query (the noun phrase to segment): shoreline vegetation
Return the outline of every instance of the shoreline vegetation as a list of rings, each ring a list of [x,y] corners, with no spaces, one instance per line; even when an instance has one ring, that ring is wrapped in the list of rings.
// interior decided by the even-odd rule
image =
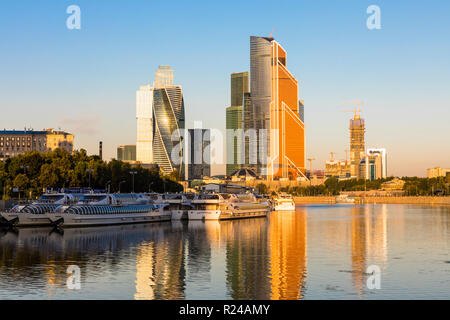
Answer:
[[[79,150],[69,153],[61,148],[54,151],[40,152],[34,151],[25,153],[0,162],[0,199],[4,200],[13,199],[35,199],[43,193],[46,188],[87,188],[108,190],[112,193],[117,192],[129,193],[133,191],[138,192],[183,192],[183,186],[176,181],[176,173],[171,175],[164,175],[154,168],[150,169],[144,168],[139,165],[133,166],[128,163],[113,159],[107,162],[96,155],[89,156],[84,149]]]

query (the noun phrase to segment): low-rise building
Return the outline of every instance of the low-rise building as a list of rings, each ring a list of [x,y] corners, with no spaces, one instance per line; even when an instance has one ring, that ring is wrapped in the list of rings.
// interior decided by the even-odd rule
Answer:
[[[398,178],[394,178],[393,180],[388,181],[381,184],[381,190],[388,191],[402,191],[405,183],[405,181]]]
[[[444,169],[440,167],[434,167],[436,168],[431,168],[427,169],[427,177],[430,178],[445,177],[449,172],[450,174],[450,169]]]
[[[125,162],[134,163],[136,160],[136,145],[123,145],[118,147],[117,148],[117,160]]]
[[[350,178],[350,164],[348,161],[331,160],[327,161],[326,160],[325,169],[325,177],[327,178],[334,177],[339,179],[343,179]]]
[[[52,151],[58,148],[63,149],[70,153],[73,153],[74,139],[74,135],[63,131],[56,131],[52,129],[46,129],[41,131],[27,130],[6,130],[0,131],[0,160],[4,160],[11,157],[14,157],[29,151],[40,151],[38,152]]]

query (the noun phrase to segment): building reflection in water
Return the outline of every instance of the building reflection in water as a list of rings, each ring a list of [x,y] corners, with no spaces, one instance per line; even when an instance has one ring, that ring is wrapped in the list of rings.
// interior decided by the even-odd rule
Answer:
[[[299,209],[295,212],[275,212],[271,214],[269,228],[270,260],[271,294],[270,298],[275,300],[288,299],[290,300],[301,299],[304,295],[307,271],[307,215],[305,209]]]
[[[369,265],[378,265],[382,270],[387,259],[387,208],[385,204],[380,207],[370,206],[359,207],[361,206],[354,206],[351,210],[351,253],[352,275],[352,283],[358,296],[362,297],[365,291],[366,287],[367,276],[366,272]]]
[[[156,240],[143,243],[137,247],[136,258],[136,292],[134,296],[135,300],[145,300],[162,299],[167,300],[180,299],[184,299],[185,279],[186,272],[185,267],[185,259],[186,253],[183,238],[183,231],[186,231],[186,226],[180,222],[173,222],[171,232]]]
[[[220,224],[220,232],[226,247],[226,278],[228,295],[233,299],[270,299],[270,280],[268,276],[270,272],[268,233],[268,226],[267,219],[262,218],[233,221],[222,221]]]

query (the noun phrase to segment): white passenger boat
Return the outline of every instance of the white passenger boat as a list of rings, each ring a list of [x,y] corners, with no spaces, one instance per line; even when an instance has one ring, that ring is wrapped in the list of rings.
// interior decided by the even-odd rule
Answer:
[[[167,204],[161,203],[149,203],[148,199],[145,195],[129,194],[90,194],[83,197],[77,205],[64,205],[59,207],[52,213],[48,213],[47,215],[53,224],[62,227],[72,227],[121,224],[138,223],[160,221],[171,221],[171,211]]]
[[[350,197],[347,195],[340,195],[336,197],[335,200],[336,203],[355,203],[355,198],[351,197]]]
[[[193,209],[192,201],[197,199],[198,195],[191,193],[183,194],[166,195],[165,200],[170,206],[172,214],[172,220],[188,220],[188,212]]]
[[[279,194],[273,198],[273,209],[276,211],[295,211],[295,203],[292,196],[288,194],[282,193],[283,194]]]
[[[267,200],[262,199],[258,199],[252,194],[200,194],[197,199],[193,199],[191,202],[194,207],[193,209],[188,211],[188,216],[189,220],[218,220],[235,219],[257,217],[265,217],[270,211],[270,206]]]
[[[30,204],[19,204],[15,206],[7,212],[1,212],[2,221],[6,224],[16,226],[40,226],[51,225],[51,221],[46,214],[55,210],[60,206],[66,204],[73,204],[79,201],[82,194],[44,194],[36,201]]]

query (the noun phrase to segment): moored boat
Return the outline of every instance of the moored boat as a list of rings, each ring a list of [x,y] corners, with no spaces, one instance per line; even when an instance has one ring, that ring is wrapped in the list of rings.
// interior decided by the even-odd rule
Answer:
[[[36,201],[30,204],[19,204],[15,206],[7,212],[1,212],[0,215],[4,224],[20,227],[44,226],[51,225],[52,221],[48,218],[47,213],[52,212],[60,206],[64,204],[72,204],[77,202],[82,195],[74,194],[44,194]]]
[[[292,196],[288,194],[284,193],[280,193],[282,194],[279,194],[273,198],[273,209],[276,211],[295,211],[295,203]]]
[[[265,217],[270,210],[270,206],[268,202],[259,200],[252,194],[243,194],[239,195],[231,194],[200,194],[197,199],[192,200],[193,209],[188,211],[188,216],[189,220],[219,220],[236,219],[256,217]]]
[[[64,205],[60,206],[47,215],[53,225],[64,227],[91,226],[136,223],[159,221],[169,221],[171,218],[171,212],[167,204],[161,203],[151,203],[150,197],[143,194],[85,194],[76,205]]]
[[[197,194],[188,193],[186,194],[166,195],[166,201],[170,206],[172,214],[172,220],[188,220],[188,212],[193,209],[192,200],[197,199]]]

